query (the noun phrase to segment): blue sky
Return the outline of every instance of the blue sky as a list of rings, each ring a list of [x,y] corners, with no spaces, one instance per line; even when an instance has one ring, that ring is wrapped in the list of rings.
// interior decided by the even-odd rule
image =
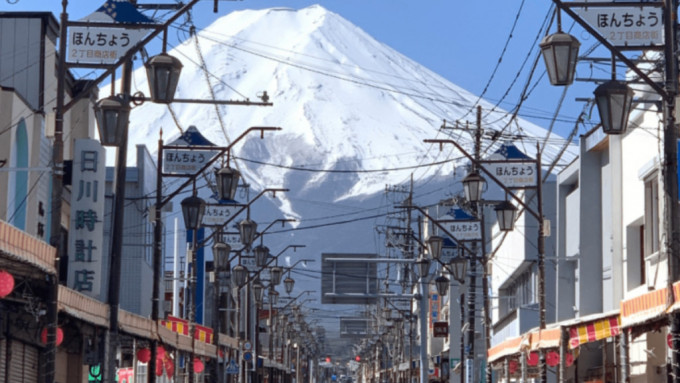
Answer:
[[[548,0],[540,1],[513,0],[489,2],[477,1],[425,0],[420,1],[392,0],[260,0],[220,1],[218,15],[212,12],[213,0],[203,0],[193,9],[194,21],[198,27],[205,27],[220,16],[238,9],[259,9],[279,6],[301,8],[314,4],[319,4],[340,15],[361,28],[377,39],[476,95],[483,95],[489,102],[496,102],[508,93],[501,105],[506,111],[517,105],[526,83],[532,90],[519,115],[547,129],[550,124],[550,119],[562,96],[562,88],[551,87],[545,77],[538,77],[545,71],[542,59],[538,63],[533,77],[529,77],[537,51],[536,39],[542,37],[541,27],[548,14],[552,2]],[[583,102],[575,102],[575,97],[591,97],[596,84],[590,83],[577,83],[565,94],[559,120],[555,125],[555,131],[563,136],[567,135],[574,125],[574,120],[583,107]],[[58,18],[61,8],[61,0],[5,0],[0,5],[0,11],[52,11]],[[69,0],[69,19],[76,20],[94,11],[104,0]],[[586,48],[595,39],[580,31],[577,36]],[[572,23],[565,15],[563,22],[567,30]],[[13,5],[7,1],[17,1]],[[582,126],[580,133],[586,132]],[[143,0],[139,3],[151,3]],[[593,119],[598,120],[594,112]],[[599,77],[606,77],[603,72]]]

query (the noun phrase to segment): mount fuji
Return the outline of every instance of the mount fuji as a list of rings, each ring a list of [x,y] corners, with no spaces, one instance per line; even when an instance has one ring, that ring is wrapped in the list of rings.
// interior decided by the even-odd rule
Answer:
[[[279,218],[295,218],[294,229],[275,226],[262,238],[274,255],[290,244],[305,244],[306,248],[284,254],[278,264],[291,264],[300,259],[316,259],[292,275],[297,281],[293,296],[304,290],[320,291],[320,253],[385,253],[385,242],[376,226],[393,224],[389,214],[407,195],[386,193],[386,185],[413,185],[414,204],[431,203],[459,192],[462,188],[457,181],[465,174],[463,157],[450,145],[441,152],[438,146],[422,143],[427,138],[453,138],[472,151],[472,136],[463,130],[440,130],[443,121],[474,121],[477,97],[378,41],[340,16],[318,5],[300,9],[278,8],[232,12],[204,28],[168,52],[182,61],[184,65],[176,97],[184,99],[256,100],[266,92],[274,106],[222,106],[187,104],[158,105],[146,103],[133,109],[130,125],[129,145],[148,144],[152,153],[162,128],[164,142],[170,142],[192,125],[216,145],[227,145],[250,126],[279,126],[281,131],[266,133],[262,140],[257,134],[249,135],[233,147],[230,164],[239,168],[255,193],[267,187],[285,187],[291,191],[253,203],[251,217],[262,225]],[[530,123],[520,120],[511,121],[511,114],[479,99],[483,112],[482,124],[486,137],[495,136],[511,140],[528,155],[535,156],[535,141],[551,137],[542,154],[545,162],[557,160],[565,147],[559,162],[568,163],[577,152],[567,142]],[[146,75],[143,68],[134,72],[133,86],[148,95]],[[482,147],[489,154],[503,142],[486,139]],[[323,321],[336,315],[327,312],[319,314]]]

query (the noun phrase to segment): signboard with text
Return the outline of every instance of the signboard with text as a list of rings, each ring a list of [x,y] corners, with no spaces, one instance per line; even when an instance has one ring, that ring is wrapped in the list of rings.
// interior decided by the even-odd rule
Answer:
[[[454,236],[457,241],[466,241],[481,240],[481,225],[480,221],[476,220],[465,221],[453,220],[440,220],[439,223],[446,227],[446,230]]]
[[[168,174],[187,175],[192,175],[196,174],[214,157],[220,153],[220,151],[202,149],[204,150],[178,149],[163,149],[163,172]]]
[[[98,141],[90,139],[77,139],[75,142],[72,183],[71,213],[68,254],[69,254],[68,285],[72,289],[95,298],[99,298],[104,250],[103,242],[105,203],[105,151]]]
[[[203,216],[202,223],[203,226],[222,226],[225,222],[233,217],[233,216],[244,208],[244,205],[236,204],[210,204],[207,205]]]
[[[439,322],[434,322],[433,331],[433,336],[436,337],[448,337],[449,328],[449,324],[447,322],[437,321]]]
[[[136,29],[117,27],[83,26],[73,26],[68,28],[68,45],[66,61],[69,63],[80,64],[97,64],[110,65],[115,63],[148,34],[149,30],[143,29]]]
[[[527,188],[536,187],[537,183],[537,163],[534,161],[481,161],[485,169],[487,170],[505,186],[509,188]]]
[[[663,12],[661,7],[645,6],[633,6],[599,7],[595,6],[583,7],[577,7],[573,10],[603,37],[613,45],[620,47],[640,47],[663,46]]]

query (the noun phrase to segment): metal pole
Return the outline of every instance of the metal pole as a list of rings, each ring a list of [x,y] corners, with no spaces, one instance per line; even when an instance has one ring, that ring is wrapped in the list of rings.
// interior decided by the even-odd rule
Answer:
[[[108,343],[105,374],[109,382],[114,382],[116,375],[116,356],[118,348],[118,314],[120,302],[120,283],[122,262],[123,230],[125,202],[126,170],[127,166],[128,121],[122,136],[121,145],[117,149],[117,155],[115,181],[115,191],[112,222],[110,263],[108,292],[109,308],[109,322]],[[128,102],[129,95],[131,90],[132,62],[131,60],[124,64],[122,77],[124,102]]]
[[[163,141],[161,136],[158,142],[157,171],[156,176],[156,197],[154,213],[154,236],[152,266],[153,270],[152,303],[151,319],[156,327],[160,318],[159,311],[160,289],[162,270],[162,221],[161,217],[162,201],[162,177],[163,155]],[[151,356],[148,366],[147,383],[156,383],[156,378],[155,371],[156,371],[158,339],[154,337],[152,341]],[[172,298],[178,300],[177,295]]]
[[[67,9],[68,0],[62,0],[62,12],[60,18],[59,56],[57,72],[57,90],[55,116],[55,127],[52,158],[53,165],[51,199],[50,234],[50,244],[56,248],[56,253],[54,263],[56,275],[48,277],[51,286],[49,294],[48,305],[47,344],[45,356],[45,383],[54,383],[56,363],[56,331],[58,323],[58,297],[60,266],[60,259],[64,254],[64,238],[61,232],[62,205],[64,165],[63,142],[63,130],[64,108],[66,63],[65,64],[68,14]]]
[[[196,287],[197,265],[197,250],[196,248],[197,244],[198,228],[192,230],[191,261],[190,293],[189,297],[190,301],[190,309],[189,314],[190,326],[189,335],[191,338],[192,349],[188,363],[188,367],[189,383],[194,383],[194,360],[195,334],[196,302]]]
[[[537,152],[537,187],[536,191],[538,207],[537,208],[537,213],[539,217],[538,222],[538,240],[537,238],[539,284],[538,288],[539,300],[539,320],[540,330],[546,329],[546,304],[545,281],[545,246],[544,223],[542,193],[542,179],[541,154],[538,142],[536,146]],[[540,362],[539,360],[540,379],[541,383],[547,382],[547,372],[545,356],[545,352],[542,348],[539,352]]]
[[[420,277],[421,297],[419,310],[420,314],[420,367],[420,383],[427,383],[428,381],[427,374],[429,366],[427,355],[428,324],[427,321],[427,305],[429,297],[429,292],[427,288],[426,277]]]

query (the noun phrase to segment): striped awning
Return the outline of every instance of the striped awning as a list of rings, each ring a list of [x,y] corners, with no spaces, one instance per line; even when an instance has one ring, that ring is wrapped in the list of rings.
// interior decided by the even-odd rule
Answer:
[[[615,315],[610,317],[572,327],[569,327],[569,348],[574,349],[583,344],[600,340],[618,335],[621,333],[619,316]]]
[[[635,297],[623,300],[620,302],[621,319],[620,326],[626,328],[642,324],[662,318],[669,312],[673,311],[680,308],[680,281],[673,284],[674,303],[669,307],[668,301],[668,290],[666,287],[651,291]]]

